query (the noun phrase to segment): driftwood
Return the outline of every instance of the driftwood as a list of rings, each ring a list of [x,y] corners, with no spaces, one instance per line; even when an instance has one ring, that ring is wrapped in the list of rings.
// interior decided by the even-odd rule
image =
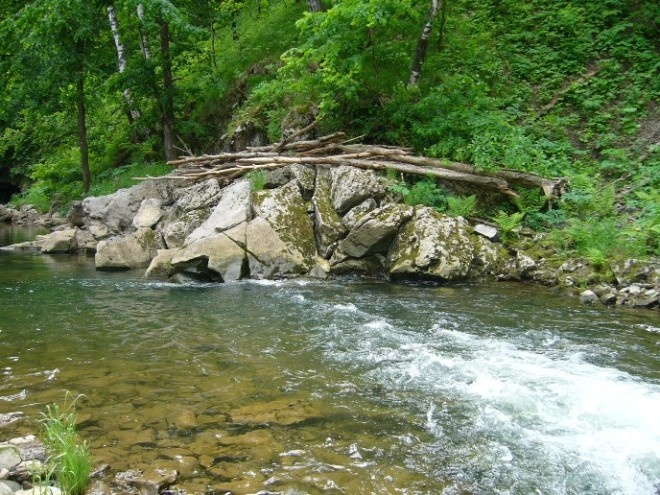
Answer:
[[[174,180],[201,180],[213,177],[233,179],[254,170],[272,169],[294,164],[321,166],[351,166],[364,169],[391,170],[405,174],[434,177],[446,181],[465,183],[478,187],[496,191],[509,196],[516,196],[513,186],[521,186],[542,189],[549,200],[561,195],[566,183],[564,178],[546,178],[530,173],[510,170],[485,171],[468,164],[412,155],[412,149],[393,146],[354,144],[355,139],[347,140],[344,133],[339,132],[311,140],[293,140],[313,128],[313,124],[279,143],[267,146],[247,148],[245,151],[212,155],[191,156],[167,162],[177,168],[177,172],[162,178]],[[140,179],[153,179],[151,176]]]

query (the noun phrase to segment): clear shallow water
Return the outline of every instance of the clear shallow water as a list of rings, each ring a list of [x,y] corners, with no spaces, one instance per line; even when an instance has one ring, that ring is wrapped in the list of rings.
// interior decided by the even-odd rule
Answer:
[[[23,410],[29,420],[0,430],[0,438],[33,431],[44,404],[63,399],[65,390],[88,397],[78,406],[81,434],[91,442],[96,462],[120,470],[135,467],[175,467],[183,474],[179,486],[191,493],[254,493],[261,490],[291,494],[655,494],[660,480],[660,319],[658,313],[630,313],[582,307],[541,288],[509,285],[432,287],[363,282],[246,282],[233,284],[182,286],[147,281],[138,273],[97,273],[87,258],[0,254],[0,413]]]

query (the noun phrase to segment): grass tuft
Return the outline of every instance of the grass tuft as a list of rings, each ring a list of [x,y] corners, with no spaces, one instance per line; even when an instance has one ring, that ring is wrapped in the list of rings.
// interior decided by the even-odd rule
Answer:
[[[88,444],[80,438],[76,430],[76,419],[75,404],[80,399],[80,395],[71,401],[71,395],[68,391],[65,396],[64,405],[62,409],[55,403],[48,405],[43,415],[42,423],[44,428],[43,437],[48,453],[49,470],[57,481],[59,486],[66,495],[84,495],[89,481],[89,477],[92,469],[92,462]]]

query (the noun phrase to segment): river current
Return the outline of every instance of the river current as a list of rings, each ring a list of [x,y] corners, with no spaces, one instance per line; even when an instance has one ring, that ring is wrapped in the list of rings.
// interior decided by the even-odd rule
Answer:
[[[363,280],[243,282],[213,285],[179,285],[145,280],[141,272],[97,273],[90,258],[0,252],[0,413],[23,411],[28,419],[0,429],[0,440],[37,431],[39,415],[47,403],[63,401],[67,390],[76,398],[80,435],[90,442],[96,466],[107,462],[116,471],[137,467],[175,467],[181,474],[178,486],[189,493],[373,494],[656,495],[660,481],[660,315],[656,312],[632,312],[580,305],[575,301],[544,288],[520,285],[405,285]],[[19,233],[4,228],[0,243],[15,242]]]

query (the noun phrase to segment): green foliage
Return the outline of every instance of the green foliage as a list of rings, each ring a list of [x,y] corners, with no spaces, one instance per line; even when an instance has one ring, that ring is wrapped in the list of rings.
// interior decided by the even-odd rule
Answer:
[[[135,15],[136,2],[114,2],[129,63],[121,75],[105,11],[108,2],[74,0],[32,1],[5,5],[0,23],[0,173],[23,191],[13,203],[33,202],[42,210],[82,195],[75,107],[77,75],[84,71],[90,161],[94,182],[92,194],[106,194],[135,183],[131,177],[161,174],[154,162],[162,158],[163,59],[159,44],[160,22],[170,25],[177,138],[196,153],[216,152],[227,142],[220,137],[248,121],[273,140],[279,140],[283,121],[297,115],[318,119],[317,133],[341,130],[352,136],[365,135],[364,140],[406,146],[433,157],[470,163],[487,172],[507,168],[570,178],[571,188],[560,201],[548,206],[539,191],[521,189],[516,204],[528,228],[563,229],[559,242],[586,255],[590,249],[580,236],[599,221],[611,228],[613,246],[591,245],[606,257],[625,249],[644,255],[658,254],[658,194],[660,183],[657,145],[653,145],[654,123],[658,121],[657,32],[660,4],[651,1],[529,0],[451,1],[442,34],[435,23],[419,85],[407,86],[412,57],[429,7],[429,0],[325,0],[326,11],[309,15],[304,2],[247,2],[240,0],[181,2],[162,0],[144,2],[144,22]],[[470,210],[457,199],[451,199],[431,180],[392,186],[411,204],[427,204],[452,211]],[[124,91],[128,89],[141,116],[129,121]],[[139,44],[143,33],[152,49],[150,59],[144,58]]]
[[[56,402],[47,406],[42,418],[43,430],[43,439],[49,455],[48,462],[59,485],[66,495],[84,495],[92,468],[92,462],[88,444],[81,440],[76,430],[76,418],[75,405],[81,396],[71,400],[71,395],[67,391],[62,410]]]
[[[525,213],[523,212],[507,213],[502,210],[498,210],[497,215],[492,220],[498,225],[502,241],[506,243],[512,240],[515,236],[515,230],[521,226]]]
[[[447,210],[450,215],[455,216],[469,217],[474,216],[476,210],[477,198],[475,194],[470,196],[447,196]]]
[[[253,170],[246,175],[249,180],[251,185],[251,191],[259,191],[264,190],[266,185],[267,179],[267,171],[260,169],[258,170]]]
[[[416,182],[411,186],[402,181],[389,186],[389,190],[402,196],[404,203],[410,206],[423,205],[444,209],[446,205],[447,197],[446,193],[438,187],[435,180],[431,178],[429,178]]]

